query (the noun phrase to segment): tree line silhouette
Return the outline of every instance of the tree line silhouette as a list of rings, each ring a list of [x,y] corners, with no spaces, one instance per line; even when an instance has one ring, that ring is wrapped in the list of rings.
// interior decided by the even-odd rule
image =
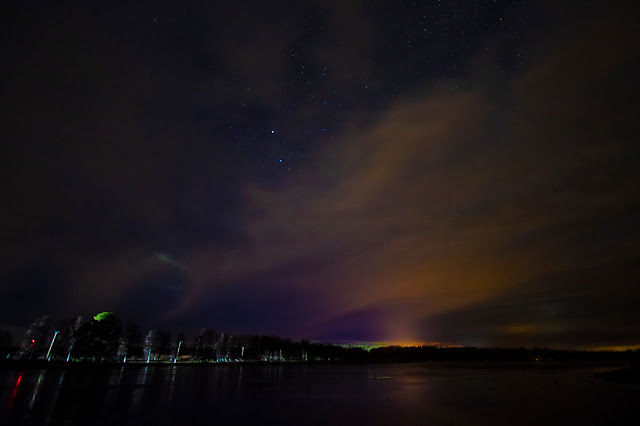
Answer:
[[[246,334],[234,335],[202,327],[188,342],[183,332],[174,333],[164,329],[151,329],[143,333],[134,321],[123,321],[111,312],[104,312],[84,321],[79,317],[74,317],[58,322],[54,328],[46,315],[38,316],[31,325],[18,345],[14,344],[11,334],[7,331],[0,331],[0,352],[4,359],[23,360],[41,360],[65,362],[300,362],[383,363],[439,361],[452,361],[529,362],[554,360],[559,361],[627,361],[634,365],[638,365],[640,350],[620,352],[604,352],[559,350],[544,348],[493,348],[421,346],[390,346],[374,348],[368,351],[363,348],[311,342],[305,339],[298,341],[276,336]]]
[[[183,332],[174,333],[165,329],[152,329],[145,332],[133,321],[123,321],[111,312],[104,312],[84,321],[79,317],[73,317],[57,323],[54,328],[46,315],[40,316],[32,323],[17,347],[12,345],[12,339],[8,331],[0,347],[7,358],[25,360],[112,362],[249,362],[295,362],[316,361],[361,362],[366,358],[366,351],[361,348],[352,348],[312,342],[304,339],[297,341],[276,336],[246,334],[234,335],[202,327],[188,342]]]

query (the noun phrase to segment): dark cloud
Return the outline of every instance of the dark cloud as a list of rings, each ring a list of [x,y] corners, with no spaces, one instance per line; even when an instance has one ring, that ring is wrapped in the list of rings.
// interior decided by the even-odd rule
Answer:
[[[3,308],[1,321],[9,323],[12,321],[16,324],[27,324],[33,320],[33,312],[48,312],[64,315],[65,298],[62,290],[65,279],[64,273],[60,267],[48,264],[43,259],[12,271],[5,279],[13,285],[8,287],[0,288],[0,297],[4,300],[17,300],[23,303],[6,304]]]
[[[628,296],[634,293],[639,271],[635,265],[628,261],[568,271],[557,272],[539,277],[530,282],[521,283],[480,303],[467,306],[425,319],[422,325],[424,334],[441,341],[457,341],[461,343],[481,346],[492,345],[512,346],[517,345],[533,346],[580,347],[590,349],[601,347],[620,347],[636,340],[638,333],[638,314],[633,301]]]
[[[637,172],[629,160],[638,154],[629,136],[636,125],[616,101],[617,92],[594,93],[593,85],[620,71],[620,67],[636,48],[628,45],[611,51],[605,44],[591,43],[590,53],[609,59],[593,70],[578,67],[586,52],[569,48],[596,31],[589,25],[583,31],[553,42],[555,47],[533,67],[513,81],[497,100],[480,89],[461,91],[445,85],[417,99],[392,105],[374,126],[349,134],[329,149],[317,174],[295,187],[279,191],[250,190],[249,195],[254,214],[246,224],[251,254],[230,257],[245,274],[276,268],[303,255],[326,261],[305,284],[308,290],[331,301],[326,321],[333,317],[337,337],[344,337],[340,329],[354,327],[350,318],[367,306],[404,302],[409,308],[421,303],[423,314],[412,308],[404,315],[387,315],[383,309],[366,317],[369,323],[394,324],[392,328],[410,330],[419,315],[455,312],[463,307],[481,305],[490,317],[493,297],[514,288],[528,289],[547,276],[573,270],[554,297],[566,304],[584,269],[605,267],[609,262],[632,260],[637,256],[638,234],[632,218],[639,202],[633,183]],[[591,299],[572,300],[577,324],[563,332],[539,330],[540,341],[572,341],[576,330],[592,331],[604,343],[602,327],[593,325],[604,318],[604,311],[628,304],[618,303],[634,291],[627,280],[623,291],[607,299],[611,308],[591,309]],[[527,311],[527,298],[510,300],[498,316],[505,334],[519,330],[515,314]],[[481,336],[485,344],[505,341],[498,332],[485,329],[468,334]],[[606,20],[591,22],[615,40],[618,26]],[[591,291],[606,291],[601,272]],[[428,339],[443,338],[421,334],[402,337]],[[325,294],[326,282],[340,291]],[[392,339],[394,334],[381,331],[380,339]],[[638,330],[627,330],[625,337],[631,339]],[[612,133],[613,121],[624,130]],[[626,268],[627,278],[634,270]]]
[[[46,309],[45,300],[57,300],[57,311],[121,310],[121,315],[171,327],[212,326],[237,331],[261,331],[330,340],[450,341],[454,343],[588,345],[637,343],[640,333],[631,322],[639,251],[637,145],[638,47],[631,43],[637,11],[587,4],[584,9],[559,7],[549,3],[484,5],[478,12],[464,3],[418,13],[413,4],[297,2],[285,13],[269,5],[195,2],[179,6],[142,5],[129,7],[12,9],[5,29],[16,41],[9,49],[4,92],[8,101],[2,129],[0,232],[4,255],[0,263],[0,294],[14,306],[0,317],[0,323],[25,318],[16,313]],[[30,308],[27,293],[38,294]]]

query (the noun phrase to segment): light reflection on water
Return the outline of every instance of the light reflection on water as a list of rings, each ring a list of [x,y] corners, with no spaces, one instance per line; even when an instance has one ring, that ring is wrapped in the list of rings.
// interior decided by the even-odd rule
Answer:
[[[59,378],[57,386],[54,392],[50,402],[48,411],[47,416],[46,424],[50,424],[52,420],[53,415],[62,385],[66,371],[63,370]]]
[[[21,382],[22,382],[23,374],[24,373],[20,372],[12,388],[7,405],[6,410],[9,414],[12,411],[17,395]],[[12,382],[13,381],[11,377],[10,382]],[[3,400],[4,398],[4,391],[3,393]]]
[[[415,364],[369,366],[245,365],[191,366],[173,364],[165,366],[74,367],[69,369],[15,370],[0,370],[0,424],[32,425],[49,424],[82,425],[101,424],[274,424],[416,424],[435,423],[486,424],[501,423],[514,424],[610,423],[633,410],[640,394],[632,387],[593,380],[593,369],[542,370],[518,368],[505,369],[467,368]]]
[[[31,400],[29,404],[29,410],[31,410],[32,409],[36,399],[40,390],[43,379],[46,373],[45,369],[41,370],[32,394]]]
[[[174,399],[175,382],[176,376],[177,366],[173,365],[170,369],[170,373],[171,377],[170,382],[170,386],[169,401],[173,401]]]
[[[145,388],[146,383],[148,374],[149,366],[146,366],[138,372],[136,379],[136,387],[132,394],[131,403],[132,408],[136,408],[140,405]]]

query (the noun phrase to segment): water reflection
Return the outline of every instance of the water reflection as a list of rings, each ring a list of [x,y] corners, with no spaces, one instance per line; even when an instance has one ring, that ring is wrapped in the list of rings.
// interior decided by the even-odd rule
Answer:
[[[606,423],[609,414],[622,415],[636,406],[637,394],[608,383],[594,382],[590,371],[491,370],[466,368],[427,367],[423,365],[385,366],[326,366],[284,365],[183,366],[172,364],[165,366],[74,367],[64,370],[0,370],[0,424],[58,424],[73,425],[106,424],[132,425],[145,424],[209,424],[213,423],[256,424],[393,424],[456,423],[514,424],[539,423]],[[554,412],[555,418],[540,418],[546,413]]]
[[[109,373],[108,383],[105,396],[104,397],[105,402],[105,406],[110,406],[114,404],[120,394],[121,390],[122,379],[124,371],[124,367],[119,368],[111,370],[110,375]]]
[[[41,386],[45,375],[46,374],[46,370],[42,369],[40,372],[35,388],[34,388],[30,403],[29,404],[29,410],[32,410],[36,399],[40,391]]]
[[[148,366],[145,366],[138,374],[136,378],[136,388],[132,394],[131,403],[131,407],[135,408],[139,407],[142,400],[142,397],[144,392],[148,374],[149,368]]]
[[[170,387],[169,400],[173,401],[174,398],[175,382],[177,367],[173,366],[171,369],[170,383]]]
[[[23,378],[23,374],[24,373],[20,372],[13,386],[9,399],[6,410],[7,415],[10,415],[12,410],[15,403],[19,388]]]
[[[63,370],[58,381],[57,386],[52,397],[47,416],[46,424],[51,424],[53,414],[55,409],[63,382],[66,371]]]
[[[124,367],[121,367],[120,370],[118,377],[118,383],[116,384],[120,385],[122,381],[122,376],[124,372]]]

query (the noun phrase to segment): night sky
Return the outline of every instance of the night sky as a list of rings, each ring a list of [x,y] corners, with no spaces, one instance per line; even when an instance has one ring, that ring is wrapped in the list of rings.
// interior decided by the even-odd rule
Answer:
[[[0,328],[25,327],[40,313],[58,319],[108,310],[147,327],[167,327],[192,333],[204,326],[234,333],[263,333],[330,342],[430,342],[482,346],[610,347],[640,344],[640,82],[639,12],[635,2],[477,1],[366,1],[265,2],[219,1],[79,2],[13,2],[2,11],[0,205]]]

